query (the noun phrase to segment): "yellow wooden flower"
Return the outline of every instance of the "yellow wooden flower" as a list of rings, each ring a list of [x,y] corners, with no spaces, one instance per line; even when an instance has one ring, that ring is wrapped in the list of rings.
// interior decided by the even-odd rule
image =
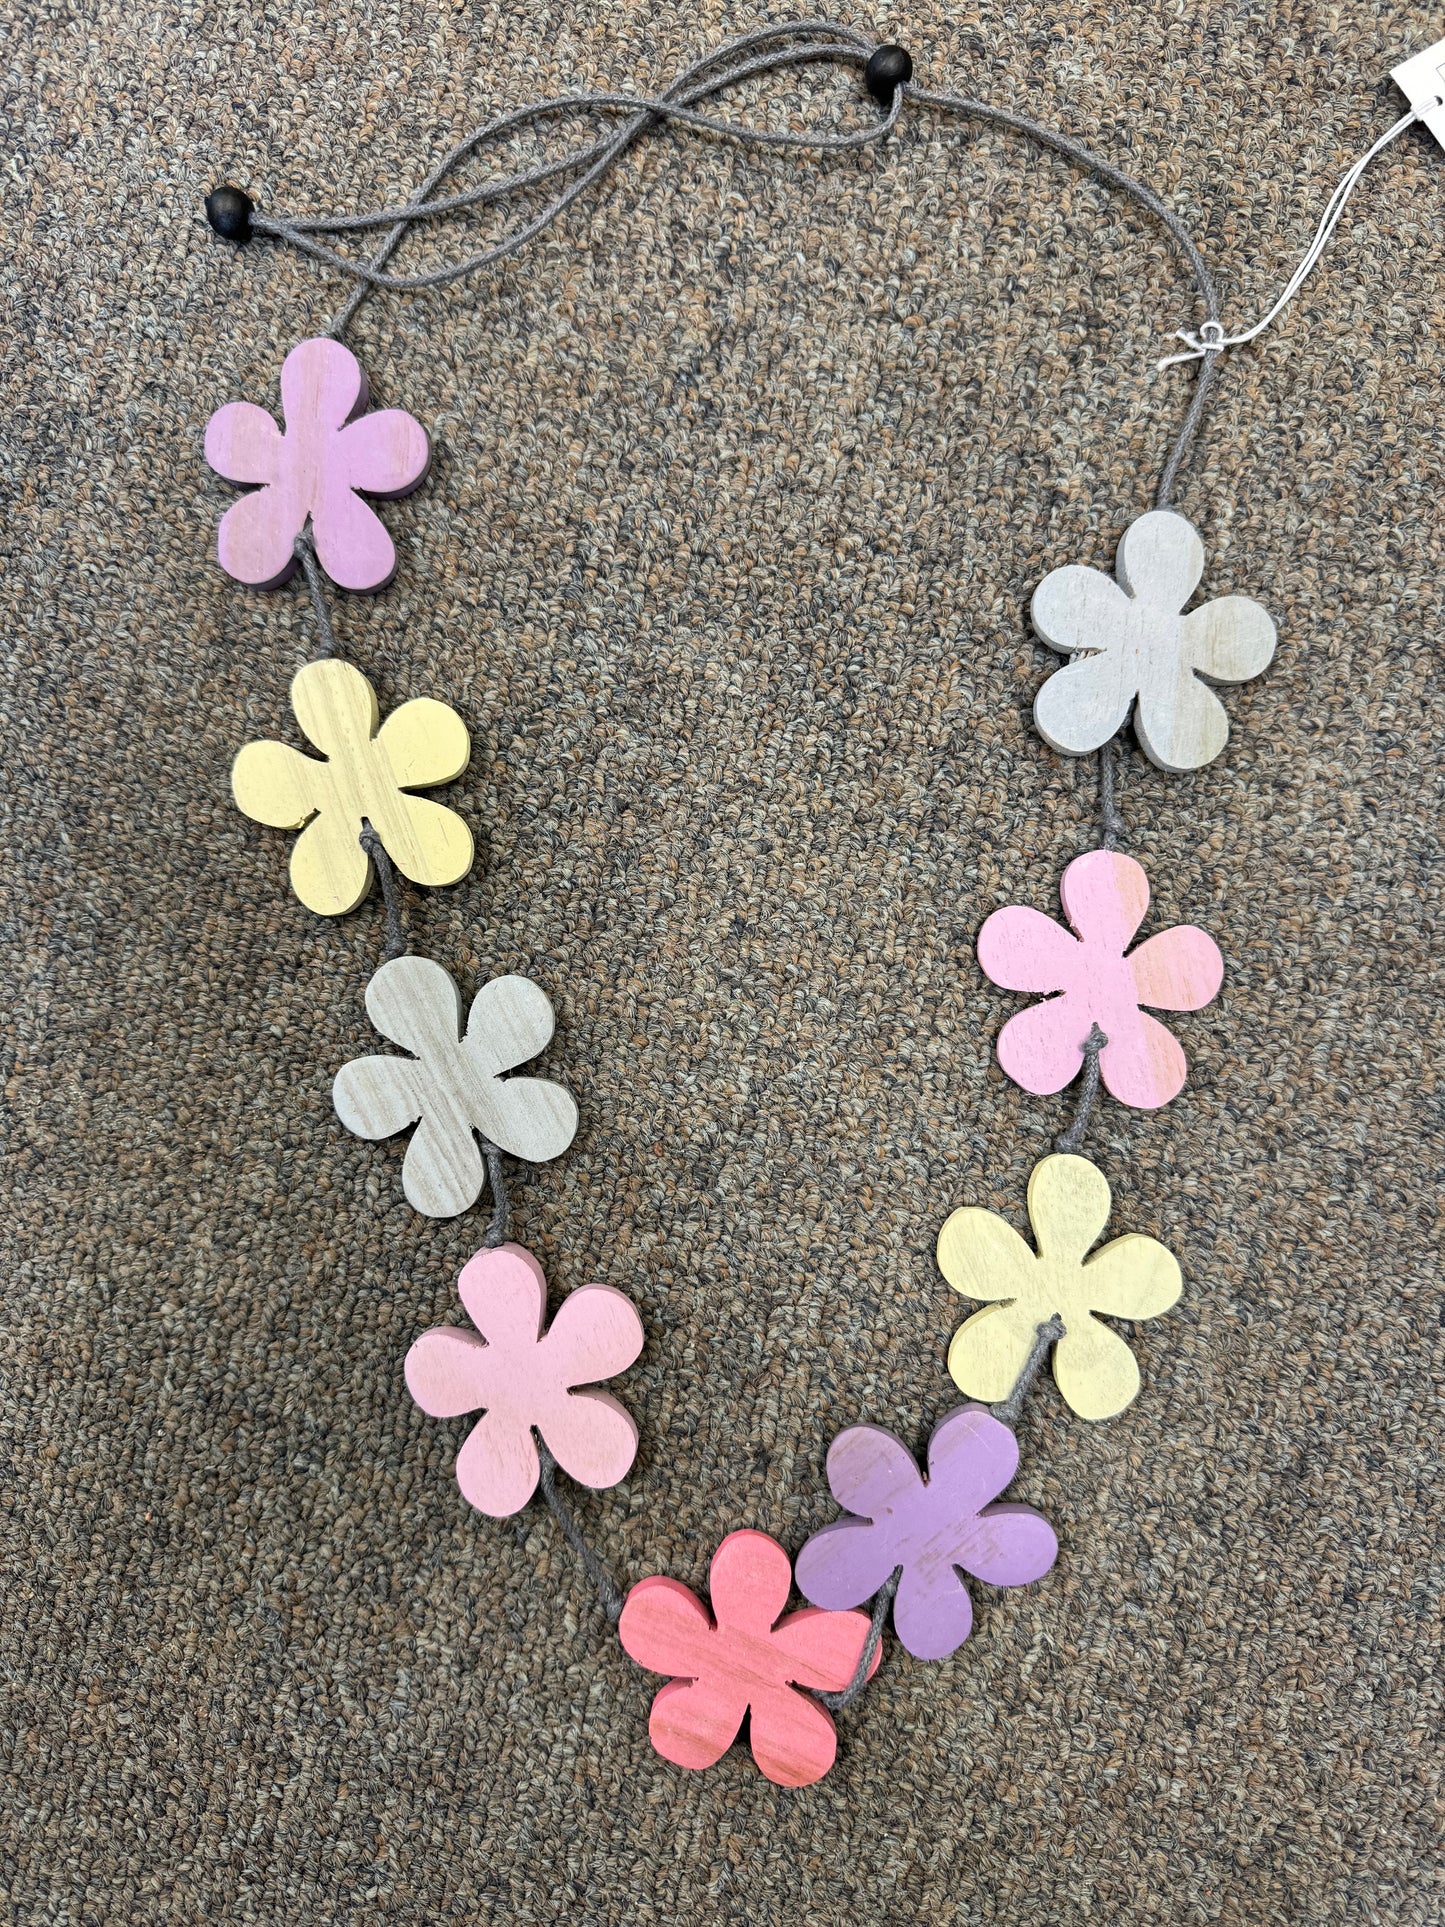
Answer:
[[[370,682],[354,666],[330,658],[302,667],[291,685],[291,702],[301,730],[326,760],[319,760],[273,740],[243,746],[233,765],[232,786],[237,807],[255,820],[274,827],[302,830],[290,862],[291,883],[302,903],[322,916],[353,910],[370,888],[373,864],[357,839],[368,821],[396,868],[415,883],[438,887],[458,882],[471,867],[474,844],[468,825],[453,810],[406,792],[455,780],[470,760],[469,734],[458,715],[446,705],[426,697],[402,704],[378,728],[379,708]]]
[[[1053,1372],[1063,1398],[1080,1417],[1096,1421],[1122,1411],[1139,1392],[1140,1372],[1128,1344],[1093,1314],[1136,1320],[1157,1316],[1177,1302],[1183,1284],[1177,1259],[1157,1240],[1137,1233],[1121,1237],[1086,1257],[1108,1221],[1112,1196],[1104,1175],[1085,1157],[1054,1154],[1042,1160],[1032,1171],[1026,1197],[1038,1254],[1001,1216],[973,1206],[954,1211],[938,1236],[938,1263],[949,1284],[964,1296],[987,1302],[956,1333],[947,1356],[950,1373],[962,1391],[986,1403],[1004,1400],[1017,1382],[1040,1326],[1057,1314],[1066,1329],[1054,1350]]]

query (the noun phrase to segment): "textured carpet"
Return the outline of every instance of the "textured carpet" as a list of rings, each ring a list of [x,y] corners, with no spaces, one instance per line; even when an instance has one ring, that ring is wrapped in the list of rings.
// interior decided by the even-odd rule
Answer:
[[[820,1786],[781,1793],[739,1748],[704,1776],[667,1767],[647,1744],[651,1679],[622,1654],[541,1505],[501,1525],[468,1512],[451,1477],[464,1425],[425,1419],[400,1379],[409,1341],[446,1320],[481,1221],[425,1222],[401,1198],[401,1148],[347,1137],[328,1101],[335,1067],[374,1044],[361,993],[381,951],[378,906],[323,923],[287,891],[289,841],[231,808],[226,771],[240,742],[291,730],[286,685],[315,642],[302,590],[246,592],[211,560],[227,489],[200,457],[207,415],[236,395],[273,405],[284,352],[336,309],[340,284],[267,243],[235,252],[200,221],[202,192],[229,176],[274,207],[361,206],[394,196],[483,111],[583,81],[648,80],[758,16],[731,6],[24,6],[5,6],[4,359],[7,1186],[3,1433],[3,1890],[17,1922],[217,1921],[1422,1923],[1440,1918],[1440,910],[1439,690],[1445,154],[1416,131],[1369,178],[1321,270],[1273,336],[1232,362],[1179,500],[1208,545],[1207,591],[1261,596],[1281,632],[1269,673],[1228,697],[1235,733],[1216,765],[1170,779],[1129,752],[1120,800],[1154,890],[1151,928],[1197,919],[1228,956],[1223,997],[1178,1025],[1194,1074],[1162,1114],[1105,1106],[1088,1142],[1116,1188],[1115,1227],[1163,1235],[1187,1274],[1181,1306],[1134,1332],[1144,1390],[1112,1423],[1075,1421],[1046,1379],[1029,1400],[1014,1491],[1058,1524],[1058,1568],[1027,1591],[978,1589],[975,1636],[939,1667],[889,1648]],[[1017,1001],[981,980],[972,937],[1000,902],[1056,908],[1060,869],[1094,839],[1093,773],[1044,749],[1029,710],[1052,657],[1030,637],[1027,597],[1049,566],[1102,563],[1149,499],[1189,382],[1152,364],[1194,303],[1161,234],[1058,161],[918,112],[883,151],[819,163],[661,136],[521,261],[447,295],[370,302],[351,337],[380,403],[408,406],[436,438],[428,483],[386,512],[402,567],[382,597],[338,600],[339,640],[390,704],[426,692],[458,706],[478,748],[450,800],[478,830],[479,865],[460,888],[409,901],[419,943],[464,982],[520,969],[557,999],[560,1031],[544,1062],[583,1107],[574,1152],[519,1180],[517,1233],[546,1263],[553,1293],[603,1279],[642,1309],[648,1347],[617,1388],[642,1426],[635,1471],[575,1509],[617,1570],[701,1583],[721,1535],[754,1524],[794,1547],[833,1514],[821,1460],[840,1424],[876,1419],[917,1441],[956,1399],[942,1357],[965,1308],[934,1270],[937,1227],[963,1201],[1022,1218],[1026,1174],[1069,1112],[1004,1081],[991,1042]],[[1310,234],[1329,182],[1397,112],[1387,67],[1440,32],[1438,9],[1371,1],[983,8],[924,0],[886,23],[938,78],[1061,122],[1147,178],[1196,228],[1235,322],[1257,315]]]

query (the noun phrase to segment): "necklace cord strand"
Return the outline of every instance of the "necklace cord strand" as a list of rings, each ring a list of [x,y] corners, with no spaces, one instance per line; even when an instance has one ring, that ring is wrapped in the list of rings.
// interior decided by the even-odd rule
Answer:
[[[760,128],[698,111],[698,106],[749,80],[808,63],[866,64],[877,45],[858,30],[822,19],[765,26],[732,38],[690,64],[656,96],[602,90],[548,98],[493,117],[460,140],[434,165],[410,203],[366,213],[332,216],[254,214],[252,227],[353,278],[356,283],[326,332],[340,338],[370,291],[406,292],[441,287],[517,254],[562,215],[646,133],[666,124],[752,146],[842,152],[882,142],[897,126],[906,103],[956,115],[1022,135],[1127,197],[1164,227],[1190,271],[1204,314],[1203,328],[1219,333],[1218,293],[1200,250],[1179,216],[1151,189],[1082,143],[1026,114],[955,93],[901,82],[881,118],[853,130]],[[575,176],[514,232],[463,259],[409,275],[388,272],[386,267],[414,225],[527,192],[566,173]],[[444,179],[485,144],[551,118],[623,114],[621,124],[575,149],[453,195],[432,199]],[[1184,420],[1167,457],[1158,491],[1158,505],[1167,507],[1210,398],[1218,352],[1211,338],[1202,351],[1202,363]],[[359,232],[391,223],[388,234],[368,259],[353,259],[314,237]]]
[[[320,656],[324,659],[335,657],[338,653],[336,640],[325,598],[312,532],[308,525],[296,539],[293,551],[301,566],[309,593],[319,633]]]
[[[1082,1047],[1083,1059],[1083,1074],[1074,1119],[1055,1139],[1055,1152],[1074,1156],[1080,1152],[1100,1090],[1100,1054],[1110,1041],[1096,1021],[1091,1026],[1089,1034]]]
[[[1102,848],[1107,851],[1115,851],[1124,832],[1125,825],[1117,804],[1117,773],[1116,753],[1119,746],[1119,738],[1115,736],[1102,744],[1098,752],[1099,810]]]
[[[368,820],[363,820],[358,842],[375,867],[382,895],[385,921],[385,938],[384,961],[390,962],[408,954],[409,944],[401,907],[400,891],[394,868],[379,836]]]
[[[1013,1388],[1006,1398],[990,1407],[992,1416],[1010,1427],[1016,1426],[1027,1394],[1051,1348],[1068,1333],[1062,1319],[1055,1313],[1050,1319],[1037,1326],[1028,1355]]]
[[[506,1179],[505,1160],[501,1148],[484,1137],[481,1142],[493,1204],[492,1216],[482,1242],[482,1250],[493,1249],[507,1242],[510,1236],[511,1220],[510,1198]]]
[[[608,1569],[591,1547],[576,1524],[556,1489],[557,1461],[540,1435],[535,1434],[539,1465],[539,1489],[565,1540],[577,1556],[597,1593],[600,1607],[614,1628],[620,1619],[625,1601],[623,1592]]]
[[[888,1613],[900,1582],[902,1569],[896,1568],[875,1597],[869,1630],[852,1678],[844,1688],[834,1692],[818,1691],[814,1696],[830,1711],[843,1711],[852,1706],[867,1685],[874,1660],[880,1646]]]

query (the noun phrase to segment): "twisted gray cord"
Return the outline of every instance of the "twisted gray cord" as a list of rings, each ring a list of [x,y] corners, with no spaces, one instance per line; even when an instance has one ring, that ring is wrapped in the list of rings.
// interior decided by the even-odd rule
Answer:
[[[1115,758],[1119,738],[1115,737],[1102,744],[1098,752],[1099,802],[1102,839],[1102,847],[1107,851],[1115,850],[1126,826],[1116,803],[1116,786],[1117,770]]]
[[[492,1216],[482,1242],[482,1249],[492,1249],[506,1242],[510,1234],[510,1202],[506,1178],[504,1156],[501,1148],[483,1137],[481,1146],[486,1165],[489,1186],[493,1200]]]
[[[1099,1095],[1100,1083],[1099,1056],[1110,1040],[1095,1021],[1083,1046],[1083,1076],[1075,1115],[1071,1123],[1055,1140],[1055,1152],[1075,1155],[1080,1151],[1091,1116]]]
[[[614,1627],[621,1618],[625,1596],[608,1570],[591,1548],[571,1517],[556,1489],[557,1461],[538,1433],[536,1439],[540,1470],[539,1486],[545,1501],[552,1513],[565,1540],[577,1556],[597,1592],[601,1609]]]
[[[330,218],[253,215],[252,229],[285,240],[302,252],[356,277],[358,283],[327,332],[339,338],[371,288],[405,291],[442,286],[516,254],[563,213],[650,128],[669,122],[738,139],[752,146],[811,147],[837,151],[881,140],[893,126],[903,103],[900,89],[882,121],[852,133],[811,132],[800,135],[745,126],[692,112],[692,103],[715,95],[740,81],[807,61],[844,59],[863,64],[873,45],[854,30],[826,22],[800,22],[760,28],[730,40],[693,63],[656,98],[600,91],[553,98],[494,118],[456,144],[427,177],[411,204],[372,215]],[[501,199],[578,167],[583,172],[515,233],[457,263],[409,277],[382,272],[414,221]],[[569,154],[436,204],[427,200],[441,181],[482,143],[551,115],[620,112],[630,116],[620,128]],[[312,232],[340,232],[380,224],[393,216],[396,224],[369,263],[357,262],[308,238]],[[802,42],[710,72],[738,55],[780,40]]]
[[[358,841],[376,869],[383,900],[385,923],[385,943],[384,960],[389,962],[407,954],[408,941],[400,903],[400,893],[393,866],[380,838],[369,822],[364,820]]]
[[[990,1408],[993,1417],[1012,1427],[1017,1424],[1027,1394],[1051,1347],[1066,1335],[1066,1327],[1058,1315],[1054,1314],[1051,1318],[1038,1326],[1028,1355],[1012,1390],[1007,1397]]]
[[[850,132],[758,128],[697,111],[698,105],[745,81],[806,63],[866,64],[877,43],[855,29],[823,19],[765,25],[733,38],[693,62],[656,96],[601,90],[548,98],[494,117],[460,140],[433,168],[412,200],[400,206],[346,216],[253,214],[251,226],[354,278],[356,285],[327,331],[339,338],[371,290],[416,291],[445,285],[513,256],[546,229],[646,133],[664,124],[732,139],[751,147],[809,148],[833,153],[882,142],[898,123],[905,102],[963,116],[1019,134],[1082,169],[1131,200],[1163,225],[1190,270],[1207,322],[1219,320],[1217,293],[1209,269],[1184,223],[1155,192],[1078,141],[1025,114],[957,93],[908,84],[896,89],[885,116]],[[411,275],[388,273],[385,268],[413,224],[504,200],[568,174],[576,177],[509,236],[456,262]],[[554,117],[622,115],[621,125],[563,154],[440,199],[431,198],[444,179],[484,144]],[[1170,504],[1183,462],[1199,431],[1214,381],[1219,353],[1211,350],[1202,358],[1186,415],[1166,460],[1155,500],[1160,507]],[[312,237],[356,233],[384,225],[391,229],[369,260],[354,260]]]
[[[1075,139],[1053,130],[1032,117],[969,97],[910,85],[904,89],[905,98],[1014,131],[1087,171],[1105,184],[1132,199],[1165,227],[1191,271],[1207,322],[1219,320],[1218,298],[1213,278],[1191,234],[1173,210],[1149,188]],[[1169,506],[1181,466],[1197,434],[1210,395],[1219,351],[1208,351],[1200,362],[1200,371],[1184,421],[1170,450],[1156,496],[1156,507]]]
[[[1156,508],[1167,508],[1171,506],[1180,468],[1194,442],[1205,411],[1210,401],[1219,366],[1219,350],[1206,349],[1198,363],[1198,373],[1184,421],[1177,435],[1164,469],[1156,494]],[[1210,319],[1217,319],[1217,315],[1211,312]]]
[[[337,646],[324,596],[321,575],[309,524],[296,539],[293,552],[301,564],[309,591],[320,636],[320,656],[325,659],[337,655]]]
[[[835,1692],[817,1691],[814,1696],[831,1711],[843,1711],[850,1707],[861,1694],[868,1682],[871,1666],[880,1645],[887,1615],[900,1582],[902,1567],[895,1569],[875,1598],[870,1628],[852,1678],[846,1687]]]

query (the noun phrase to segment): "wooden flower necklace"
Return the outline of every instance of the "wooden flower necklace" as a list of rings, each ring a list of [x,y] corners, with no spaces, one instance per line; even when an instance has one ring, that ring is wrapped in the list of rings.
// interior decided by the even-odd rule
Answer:
[[[1135,1355],[1107,1319],[1153,1319],[1180,1297],[1180,1265],[1155,1238],[1128,1232],[1095,1250],[1111,1215],[1110,1185],[1080,1148],[1100,1084],[1123,1105],[1156,1110],[1180,1094],[1188,1074],[1183,1044],[1154,1014],[1198,1011],[1219,993],[1225,964],[1212,937],[1188,925],[1135,941],[1150,905],[1145,870],[1116,847],[1112,745],[1126,721],[1160,770],[1198,771],[1225,749],[1230,717],[1215,688],[1259,676],[1276,648],[1273,621],[1250,597],[1226,594],[1188,609],[1206,569],[1198,533],[1168,502],[1202,415],[1226,338],[1207,269],[1179,220],[1149,191],[1063,135],[989,104],[914,86],[908,54],[833,23],[806,22],[743,34],[696,63],[656,97],[593,93],[533,104],[493,120],[451,151],[408,205],[370,215],[289,220],[260,214],[240,190],[220,188],[206,200],[212,227],[235,242],[270,234],[352,275],[357,285],[328,333],[292,348],[279,373],[284,428],[252,402],[229,402],[210,418],[204,451],[213,470],[248,489],[221,518],[218,563],[240,583],[267,590],[305,572],[325,651],[293,679],[290,705],[313,755],[274,740],[246,744],[233,765],[234,801],[256,822],[296,833],[289,876],[302,905],[324,917],[355,910],[379,879],[387,916],[387,959],[365,987],[366,1014],[391,1049],[343,1065],[332,1092],[341,1125],[368,1140],[409,1135],[400,1181],[412,1208],[435,1219],[460,1216],[491,1192],[491,1225],[458,1280],[467,1326],[423,1332],[406,1355],[405,1383],[420,1408],[441,1419],[478,1415],[456,1458],[465,1501],[492,1518],[515,1514],[541,1489],[634,1661],[668,1680],[652,1701],[649,1732],[658,1753],[686,1768],[714,1765],[749,1718],[752,1752],[762,1773],[785,1786],[818,1780],[836,1757],[832,1709],[853,1700],[877,1667],[885,1618],[918,1661],[946,1660],[971,1634],[969,1577],[1003,1588],[1040,1580],[1059,1553],[1054,1529],[1032,1508],[1002,1500],[1020,1456],[1013,1428],[1026,1389],[1049,1353],[1061,1397],[1088,1421],[1118,1415],[1140,1390]],[[556,1493],[556,1470],[593,1489],[614,1486],[633,1465],[638,1429],[605,1384],[637,1360],[645,1335],[630,1299],[596,1283],[570,1291],[550,1319],[541,1265],[509,1237],[504,1158],[546,1162],[568,1149],[579,1123],[575,1100],[557,1083],[520,1073],[551,1041],[555,1015],[543,988],[515,974],[483,984],[468,1002],[442,963],[409,952],[394,873],[433,889],[459,883],[473,864],[474,840],[461,814],[424,793],[455,781],[469,764],[470,735],[450,706],[423,696],[382,714],[370,681],[335,655],[322,578],[353,593],[381,591],[398,568],[392,537],[368,499],[405,495],[423,482],[431,452],[425,428],[402,408],[369,412],[366,376],[340,336],[368,291],[439,286],[517,251],[644,134],[664,124],[700,128],[755,144],[849,149],[886,138],[909,102],[1018,130],[1127,194],[1164,224],[1191,268],[1206,317],[1188,343],[1199,374],[1154,507],[1125,530],[1113,575],[1075,564],[1054,569],[1034,592],[1032,618],[1041,640],[1070,659],[1038,691],[1038,733],[1057,753],[1100,756],[1103,845],[1070,861],[1059,885],[1066,925],[1033,907],[997,908],[978,934],[979,965],[995,985],[1037,999],[1008,1020],[996,1044],[1001,1068],[1029,1093],[1053,1095],[1083,1076],[1075,1120],[1030,1176],[1027,1201],[1035,1249],[994,1212],[964,1206],[941,1229],[937,1261],[949,1286],[977,1305],[950,1344],[947,1369],[966,1400],[934,1428],[924,1469],[889,1430],[853,1425],[832,1440],[825,1470],[843,1519],[812,1536],[796,1559],[761,1531],[732,1531],[712,1557],[708,1604],[672,1577],[645,1577],[623,1597]],[[853,132],[760,130],[698,109],[742,82],[810,61],[858,65],[882,116]],[[564,183],[541,213],[480,254],[425,274],[397,275],[386,266],[412,225],[554,181]],[[491,138],[578,114],[603,130],[562,156],[436,199],[441,180]],[[375,227],[390,230],[369,261],[338,253],[333,239]],[[1412,92],[1413,109],[1365,156],[1438,108],[1436,96]],[[1316,243],[1322,247],[1344,201],[1338,191]],[[787,1611],[794,1583],[810,1605]]]

